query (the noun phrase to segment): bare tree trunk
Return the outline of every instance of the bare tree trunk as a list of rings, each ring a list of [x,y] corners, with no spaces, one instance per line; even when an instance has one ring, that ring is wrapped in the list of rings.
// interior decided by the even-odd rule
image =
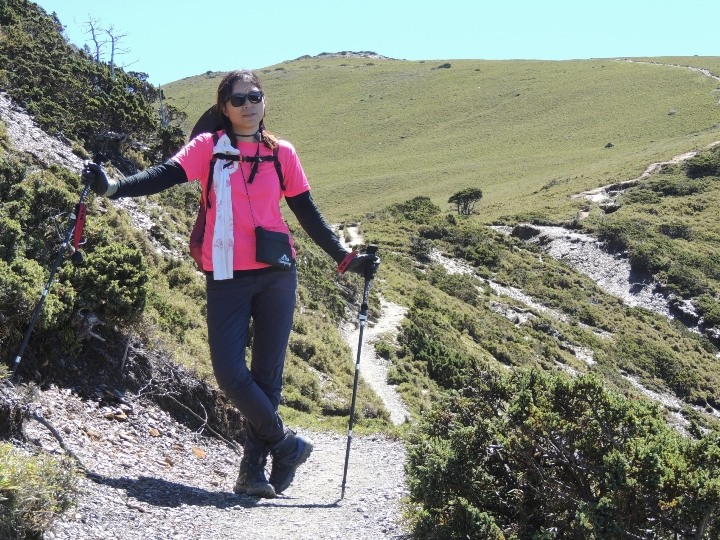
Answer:
[[[111,77],[114,81],[115,77],[115,58],[116,54],[123,54],[128,51],[117,47],[121,39],[127,36],[127,34],[117,34],[113,26],[110,26],[105,32],[110,38],[111,49],[109,66],[110,64]]]
[[[100,64],[102,53],[102,48],[106,42],[99,40],[98,32],[98,28],[97,28],[99,21],[93,18],[89,18],[85,23],[87,29],[86,33],[90,34],[91,39],[93,43],[95,52],[95,61]]]

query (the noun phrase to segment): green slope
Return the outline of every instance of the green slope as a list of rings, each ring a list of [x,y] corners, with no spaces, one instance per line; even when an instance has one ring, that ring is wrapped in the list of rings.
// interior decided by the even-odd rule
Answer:
[[[720,138],[717,81],[697,71],[648,61],[713,68],[720,65],[720,58],[655,58],[634,62],[612,59],[565,61],[506,61],[452,60],[447,63],[330,58],[289,61],[260,71],[268,97],[267,127],[295,143],[323,211],[333,220],[350,219],[391,203],[423,194],[444,207],[451,194],[468,186],[480,187],[484,192],[482,219],[489,222],[532,209],[552,220],[567,220],[584,204],[569,195],[598,186],[639,176],[648,164],[669,159],[678,154],[702,148]],[[222,73],[210,73],[173,82],[163,88],[170,103],[188,112],[186,131],[211,103]],[[540,188],[552,186],[551,196]]]

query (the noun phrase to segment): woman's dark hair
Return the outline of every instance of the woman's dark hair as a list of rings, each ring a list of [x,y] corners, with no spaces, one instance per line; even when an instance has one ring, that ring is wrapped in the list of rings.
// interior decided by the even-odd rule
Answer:
[[[241,81],[253,84],[261,91],[263,90],[259,79],[253,71],[249,70],[237,70],[228,73],[221,81],[218,87],[215,107],[218,114],[222,120],[223,126],[233,146],[237,147],[237,140],[229,119],[222,111],[225,104],[231,95],[233,86],[237,81]],[[264,119],[262,119],[259,126],[259,133],[261,140],[267,148],[273,149],[278,146],[278,139],[270,132],[265,129]]]

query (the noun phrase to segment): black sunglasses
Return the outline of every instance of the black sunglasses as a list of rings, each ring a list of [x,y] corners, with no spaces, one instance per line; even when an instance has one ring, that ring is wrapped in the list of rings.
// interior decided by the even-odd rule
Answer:
[[[230,101],[231,105],[235,107],[240,107],[244,105],[247,99],[250,103],[255,104],[260,103],[264,96],[263,92],[259,91],[253,91],[246,94],[239,93],[231,95],[226,101]]]

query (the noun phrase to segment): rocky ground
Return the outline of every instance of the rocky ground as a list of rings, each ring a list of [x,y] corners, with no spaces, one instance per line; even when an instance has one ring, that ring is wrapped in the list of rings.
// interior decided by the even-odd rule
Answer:
[[[183,415],[171,414],[159,406],[158,393],[120,391],[112,383],[118,376],[114,367],[99,378],[95,391],[84,386],[77,392],[66,387],[20,390],[31,394],[28,418],[23,422],[24,446],[59,456],[72,455],[82,473],[77,506],[64,514],[44,537],[49,540],[108,539],[278,539],[369,539],[406,537],[408,528],[403,520],[405,450],[402,442],[383,436],[352,436],[345,491],[342,484],[348,438],[346,434],[298,431],[312,440],[315,448],[308,461],[298,470],[294,483],[279,498],[269,500],[235,495],[232,491],[242,450],[222,436],[213,437],[212,421],[193,431],[189,423],[176,420]],[[384,400],[393,420],[404,422],[407,411],[395,393],[378,374],[385,368],[374,353],[371,341],[394,330],[403,310],[386,302],[384,311],[365,331],[361,373]],[[124,371],[136,369],[143,352],[132,347]],[[349,343],[358,343],[358,330],[348,323],[342,331]],[[163,378],[185,380],[187,373],[168,375]],[[146,383],[163,377],[155,369]]]
[[[315,449],[308,462],[299,469],[294,484],[281,496],[272,500],[233,495],[232,490],[240,456],[228,445],[217,439],[196,434],[154,405],[131,400],[111,406],[83,399],[66,389],[52,388],[39,394],[33,405],[46,421],[57,429],[65,447],[74,453],[86,469],[77,506],[61,518],[44,538],[53,540],[108,539],[256,539],[355,539],[402,538],[406,532],[403,526],[401,501],[405,492],[403,480],[404,451],[402,443],[378,436],[353,438],[345,494],[341,500],[341,487],[347,438],[341,434],[300,432],[314,440]],[[59,440],[39,421],[27,421],[24,429],[29,439],[50,453],[63,453]]]
[[[52,386],[41,390],[18,386],[15,390],[30,393],[28,414],[23,426],[25,448],[74,457],[82,474],[77,505],[59,519],[45,536],[47,540],[153,539],[212,540],[229,538],[246,539],[352,539],[405,538],[409,529],[403,518],[403,501],[407,492],[404,473],[405,450],[402,442],[383,436],[352,436],[345,491],[342,484],[348,438],[346,434],[298,431],[311,439],[316,447],[307,462],[299,468],[294,483],[276,500],[234,495],[232,491],[242,451],[222,436],[212,436],[212,421],[194,430],[168,407],[160,408],[157,393],[120,391],[112,383],[119,375],[115,366],[97,379],[98,387],[75,391],[67,387]],[[406,411],[396,393],[376,374],[385,368],[373,352],[372,340],[395,330],[402,309],[385,302],[387,316],[380,315],[366,330],[361,367],[370,375],[367,381],[385,401],[392,418],[398,423],[405,421]],[[132,347],[124,371],[136,369],[143,352]],[[351,323],[343,327],[343,334],[357,345],[358,331]],[[188,374],[168,376],[163,378],[185,380]],[[154,370],[147,383],[163,377]],[[352,359],[348,358],[348,369],[352,368]]]

